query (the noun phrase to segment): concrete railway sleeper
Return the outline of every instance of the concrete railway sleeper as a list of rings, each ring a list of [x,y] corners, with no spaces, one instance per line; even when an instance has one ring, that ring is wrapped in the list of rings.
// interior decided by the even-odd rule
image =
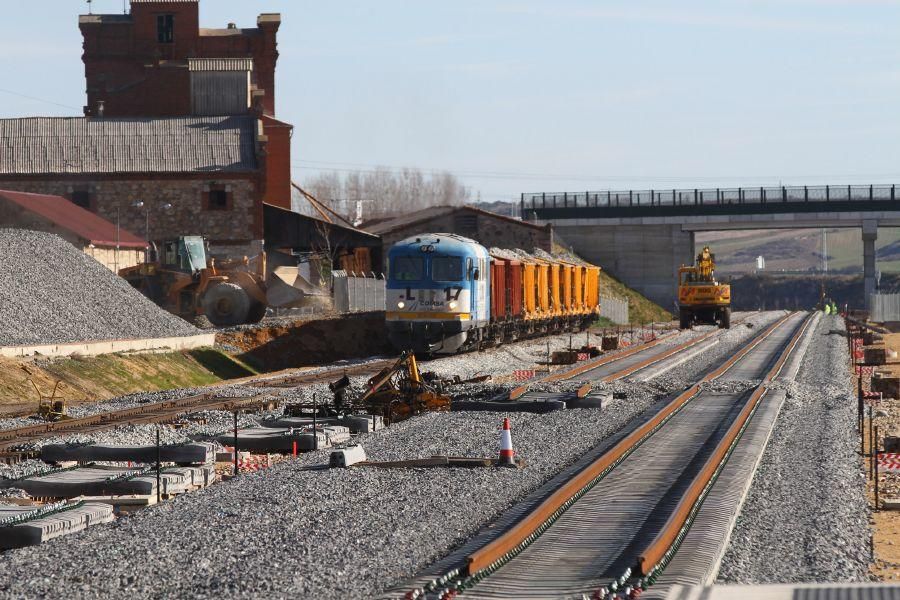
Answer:
[[[608,597],[651,584],[672,557],[705,496],[766,393],[766,384],[778,374],[809,323],[796,313],[780,319],[750,341],[741,350],[674,399],[659,412],[561,486],[506,532],[467,556],[463,563],[421,588],[411,591],[406,597],[442,597],[464,592],[475,597],[555,597],[593,592],[595,597]],[[721,393],[700,386],[715,381],[738,381],[749,369],[730,370],[742,361],[753,367],[756,383],[751,389]]]
[[[526,394],[533,385],[541,383],[550,383],[570,380],[578,378],[594,382],[608,383],[625,378],[683,352],[696,347],[722,333],[721,330],[716,329],[669,348],[659,351],[652,351],[655,347],[666,340],[667,336],[663,336],[609,356],[586,362],[571,369],[551,374],[537,380],[524,383],[509,392],[509,399],[514,400]],[[745,320],[741,318],[736,324]]]

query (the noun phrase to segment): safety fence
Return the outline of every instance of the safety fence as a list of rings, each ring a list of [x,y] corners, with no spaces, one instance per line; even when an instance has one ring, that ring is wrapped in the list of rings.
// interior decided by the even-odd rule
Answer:
[[[612,297],[602,296],[600,299],[600,316],[609,319],[613,324],[623,325],[629,323],[629,305],[627,300]]]
[[[870,315],[870,320],[881,323],[888,322],[895,322],[900,321],[900,294],[870,294],[868,300],[868,307]]]
[[[371,273],[357,273],[340,270],[332,272],[334,309],[339,313],[347,313],[381,311],[385,311],[385,280],[383,274]]]

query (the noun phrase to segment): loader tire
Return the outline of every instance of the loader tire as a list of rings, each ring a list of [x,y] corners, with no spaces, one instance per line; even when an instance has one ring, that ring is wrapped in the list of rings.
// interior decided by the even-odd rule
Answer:
[[[234,283],[219,283],[208,290],[204,295],[202,301],[202,306],[205,314],[211,323],[216,326],[230,326],[242,324],[247,322],[251,302],[247,293],[238,285]]]
[[[722,309],[720,315],[719,328],[726,329],[730,329],[730,313],[731,315],[730,307],[725,307],[727,308]]]
[[[691,312],[683,309],[679,310],[679,328],[683,330],[686,329],[691,329],[692,325],[692,316]]]
[[[252,324],[259,323],[266,316],[267,310],[267,306],[260,302],[253,302],[250,307],[246,321],[247,323]]]

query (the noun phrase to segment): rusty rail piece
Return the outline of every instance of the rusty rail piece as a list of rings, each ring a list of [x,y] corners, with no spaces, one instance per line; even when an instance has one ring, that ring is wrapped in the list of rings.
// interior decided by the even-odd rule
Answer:
[[[84,417],[52,422],[44,422],[33,425],[0,431],[0,452],[7,451],[19,445],[57,435],[73,433],[89,433],[113,428],[118,426],[168,422],[183,414],[205,410],[246,410],[265,406],[268,393],[263,391],[244,397],[218,397],[214,389],[202,393],[178,399],[145,404],[125,409],[100,413]],[[344,374],[359,375],[378,372],[384,365],[394,361],[377,361],[362,365],[321,371],[307,375],[296,374],[268,379],[257,378],[251,381],[246,381],[241,385],[265,387],[289,387],[331,380]]]
[[[649,576],[665,566],[676,550],[707,493],[717,477],[768,389],[767,385],[777,376],[807,330],[812,318],[811,314],[798,329],[773,367],[768,371],[722,439],[694,479],[657,535],[639,555],[637,564],[640,575]]]
[[[518,523],[503,534],[468,556],[466,570],[469,577],[507,558],[523,547],[548,520],[568,507],[572,500],[580,496],[593,481],[616,466],[700,392],[702,384],[713,380],[724,373],[789,319],[789,314],[776,321],[715,370],[681,393],[648,421],[636,429],[554,492]]]

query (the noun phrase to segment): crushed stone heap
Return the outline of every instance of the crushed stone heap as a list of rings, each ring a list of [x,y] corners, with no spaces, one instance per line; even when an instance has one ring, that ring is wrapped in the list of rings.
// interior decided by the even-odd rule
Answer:
[[[56,235],[25,230],[0,228],[0,346],[21,346],[119,339],[133,339],[190,336],[201,333],[197,328],[160,308],[115,274]]]

